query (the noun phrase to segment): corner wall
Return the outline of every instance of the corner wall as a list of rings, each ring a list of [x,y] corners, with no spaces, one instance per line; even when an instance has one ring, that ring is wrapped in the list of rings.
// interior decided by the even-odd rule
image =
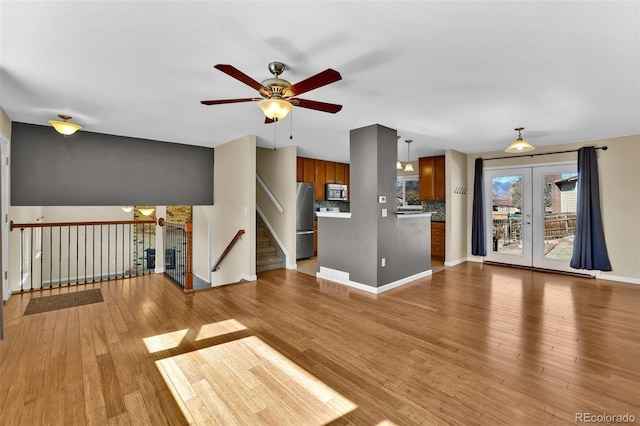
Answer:
[[[255,181],[256,171],[256,136],[248,135],[215,148],[214,163],[214,206],[194,206],[193,212],[194,240],[194,257],[193,272],[200,277],[209,277],[213,287],[245,280],[256,280],[255,262],[256,189]],[[209,269],[222,253],[239,229],[244,229],[245,233],[225,258],[218,271],[210,273]],[[211,234],[211,242],[207,241]]]
[[[467,256],[467,237],[465,232],[467,227],[467,205],[471,203],[472,191],[472,187],[468,187],[467,166],[467,155],[463,153],[453,150],[447,150],[445,153],[446,171],[446,220],[445,265],[452,266],[465,261]],[[456,188],[463,188],[467,187],[467,193],[456,193]]]

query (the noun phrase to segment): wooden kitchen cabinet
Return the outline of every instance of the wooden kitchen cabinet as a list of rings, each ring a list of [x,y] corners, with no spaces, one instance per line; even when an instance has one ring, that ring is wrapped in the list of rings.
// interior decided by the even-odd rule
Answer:
[[[431,222],[431,257],[445,260],[445,250],[446,246],[445,243],[446,239],[445,226],[445,222]]]
[[[315,197],[316,201],[325,201],[325,173],[326,161],[322,160],[314,160],[315,164],[315,177],[314,181],[315,185]]]
[[[296,162],[296,178],[298,182],[315,183],[315,201],[325,201],[325,184],[330,183],[349,185],[349,164],[328,161],[302,157],[297,157]],[[350,192],[348,191],[348,200]]]
[[[313,159],[307,158],[303,158],[303,178],[302,182],[311,183],[313,183],[315,178],[315,160]]]
[[[330,161],[326,161],[325,164],[325,183],[335,184],[336,183],[336,163]]]
[[[343,163],[335,163],[335,183],[338,184],[347,184],[346,180],[345,179],[345,168],[347,165]]]
[[[424,157],[419,159],[419,196],[421,201],[445,201],[446,195],[445,156],[437,156],[433,157]]]

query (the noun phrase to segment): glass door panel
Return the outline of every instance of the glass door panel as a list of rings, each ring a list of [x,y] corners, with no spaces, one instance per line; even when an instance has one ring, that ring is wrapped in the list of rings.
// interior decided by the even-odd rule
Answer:
[[[486,232],[488,246],[486,259],[490,261],[526,266],[531,266],[531,168],[522,168],[520,169],[495,170],[485,171],[485,193],[488,202],[485,208],[487,227]]]
[[[577,193],[577,170],[575,164],[539,167],[533,169],[533,191],[534,195],[533,224],[533,266],[547,269],[567,271],[574,271],[569,265],[572,254],[575,228]]]

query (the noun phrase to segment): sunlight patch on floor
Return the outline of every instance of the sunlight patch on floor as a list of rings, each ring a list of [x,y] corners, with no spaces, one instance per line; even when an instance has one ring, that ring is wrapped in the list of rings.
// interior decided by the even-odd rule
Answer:
[[[147,348],[150,353],[154,353],[178,347],[189,330],[190,329],[185,329],[176,331],[159,335],[142,338]]]
[[[228,319],[230,320],[221,321],[214,323],[201,326],[198,332],[195,340],[197,341],[215,337],[247,329],[247,328],[235,319]]]
[[[357,406],[255,336],[244,338],[156,361],[157,366],[188,422],[195,425],[215,423],[222,424],[291,424],[322,425],[337,419],[354,410]]]

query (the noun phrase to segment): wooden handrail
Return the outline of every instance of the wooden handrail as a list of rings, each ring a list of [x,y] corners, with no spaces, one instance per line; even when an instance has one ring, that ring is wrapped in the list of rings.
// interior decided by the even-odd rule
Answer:
[[[43,228],[47,227],[70,226],[87,226],[133,224],[155,224],[156,220],[136,220],[114,221],[101,221],[79,222],[66,222],[32,223],[18,223],[10,222],[10,230],[18,228],[22,229],[27,228]]]
[[[235,235],[211,269],[211,272],[215,272],[218,268],[219,265],[226,256],[230,251],[240,237],[244,234],[245,234],[245,230],[244,229],[240,229]]]

